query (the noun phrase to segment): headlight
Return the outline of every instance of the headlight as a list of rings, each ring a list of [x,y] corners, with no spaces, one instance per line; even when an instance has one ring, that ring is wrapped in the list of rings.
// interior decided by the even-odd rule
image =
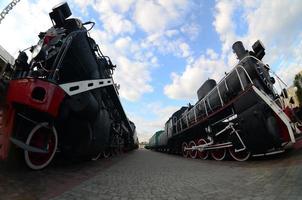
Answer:
[[[32,52],[32,59],[34,59],[38,56],[42,49],[44,40],[42,38],[34,48]]]

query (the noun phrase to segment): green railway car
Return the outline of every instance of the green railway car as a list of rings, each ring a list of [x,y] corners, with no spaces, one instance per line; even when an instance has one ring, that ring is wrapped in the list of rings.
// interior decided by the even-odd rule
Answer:
[[[149,141],[148,148],[150,149],[154,149],[156,150],[159,146],[159,139],[161,134],[164,134],[164,131],[162,130],[158,131],[149,139]]]

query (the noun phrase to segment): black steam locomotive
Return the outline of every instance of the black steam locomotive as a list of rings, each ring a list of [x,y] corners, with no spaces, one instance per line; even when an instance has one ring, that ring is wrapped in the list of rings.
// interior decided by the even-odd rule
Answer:
[[[2,122],[0,133],[0,160],[6,160],[13,148],[23,152],[26,164],[31,168],[37,170],[46,167],[52,160],[56,152],[60,151],[66,158],[79,159],[95,159],[102,155],[106,157],[113,151],[122,150],[126,151],[139,147],[134,123],[128,120],[120,101],[117,89],[112,77],[113,72],[115,67],[107,56],[103,55],[95,41],[89,35],[89,31],[94,26],[93,22],[82,23],[79,19],[67,18],[72,14],[67,3],[63,3],[53,8],[50,16],[53,26],[45,32],[40,32],[38,44],[30,48],[31,54],[29,61],[25,51],[21,52],[15,62],[14,66],[6,69],[13,69],[9,78],[1,80],[1,87],[5,97],[1,104]]]
[[[254,51],[247,51],[240,40],[233,44],[233,49],[240,62],[217,84],[215,80],[211,79],[207,80],[197,91],[198,101],[194,106],[184,106],[173,114],[165,124],[165,130],[161,132],[157,132],[150,140],[148,148],[175,153],[179,153],[186,157],[206,159],[210,156],[216,160],[224,160],[228,152],[234,160],[245,161],[251,156],[260,156],[280,153],[284,152],[285,148],[296,142],[298,137],[301,136],[301,122],[290,108],[285,106],[284,99],[287,95],[283,89],[281,96],[277,93],[273,86],[276,80],[270,76],[270,70],[269,66],[261,61],[265,54],[265,48],[259,40],[252,47]]]

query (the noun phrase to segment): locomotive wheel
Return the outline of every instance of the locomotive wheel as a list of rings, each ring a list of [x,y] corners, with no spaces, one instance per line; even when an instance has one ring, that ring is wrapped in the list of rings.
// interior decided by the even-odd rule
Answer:
[[[249,159],[251,155],[251,152],[246,149],[242,151],[238,152],[235,152],[235,148],[233,147],[231,147],[228,149],[231,156],[234,160],[239,161],[245,161]]]
[[[111,157],[111,152],[108,148],[107,150],[104,150],[103,153],[103,157],[107,159],[107,158]]]
[[[30,168],[34,170],[39,170],[45,168],[52,160],[56,152],[58,144],[58,138],[57,133],[54,127],[49,127],[49,126],[48,122],[44,122],[38,124],[32,129],[27,138],[26,143],[27,145],[38,148],[43,149],[47,149],[49,153],[38,153],[34,152],[24,151],[24,156],[26,165]]]
[[[90,159],[93,161],[96,161],[100,159],[102,155],[102,152],[101,152],[99,153],[94,157]]]
[[[189,151],[184,149],[189,147],[188,146],[186,142],[183,142],[182,145],[182,153],[183,157],[186,157],[187,158],[189,154]]]
[[[190,150],[189,152],[190,158],[196,159],[198,154],[198,150]],[[189,147],[189,148],[193,148],[191,147],[196,146],[196,143],[192,140],[191,142],[190,140]]]
[[[219,149],[215,149],[211,150],[211,156],[212,156],[214,160],[220,161],[224,159],[225,159],[226,155],[226,148],[221,148]]]
[[[209,151],[205,150],[201,151],[198,151],[198,158],[200,158],[204,160],[206,160],[209,156]],[[206,144],[206,141],[203,139],[199,139],[197,144],[199,145],[203,145]]]

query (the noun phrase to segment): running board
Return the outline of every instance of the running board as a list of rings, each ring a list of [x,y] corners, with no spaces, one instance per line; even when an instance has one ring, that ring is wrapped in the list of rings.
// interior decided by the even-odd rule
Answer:
[[[88,91],[104,87],[114,84],[112,78],[106,78],[108,79],[103,79],[89,80],[73,82],[63,84],[59,85],[69,96],[71,96]]]
[[[231,147],[233,146],[231,142],[228,142],[224,143],[211,145],[207,144],[197,146],[193,146],[190,148],[184,148],[184,150],[197,150],[201,151],[205,150],[220,149],[224,148]]]
[[[12,143],[13,143],[17,146],[25,150],[26,151],[37,153],[40,153],[45,154],[50,153],[46,150],[41,149],[34,147],[30,146],[19,140],[15,139],[11,137],[10,139]]]
[[[276,151],[270,152],[262,154],[257,154],[251,155],[254,157],[258,157],[270,155],[279,154],[284,152],[286,150],[278,150]]]

